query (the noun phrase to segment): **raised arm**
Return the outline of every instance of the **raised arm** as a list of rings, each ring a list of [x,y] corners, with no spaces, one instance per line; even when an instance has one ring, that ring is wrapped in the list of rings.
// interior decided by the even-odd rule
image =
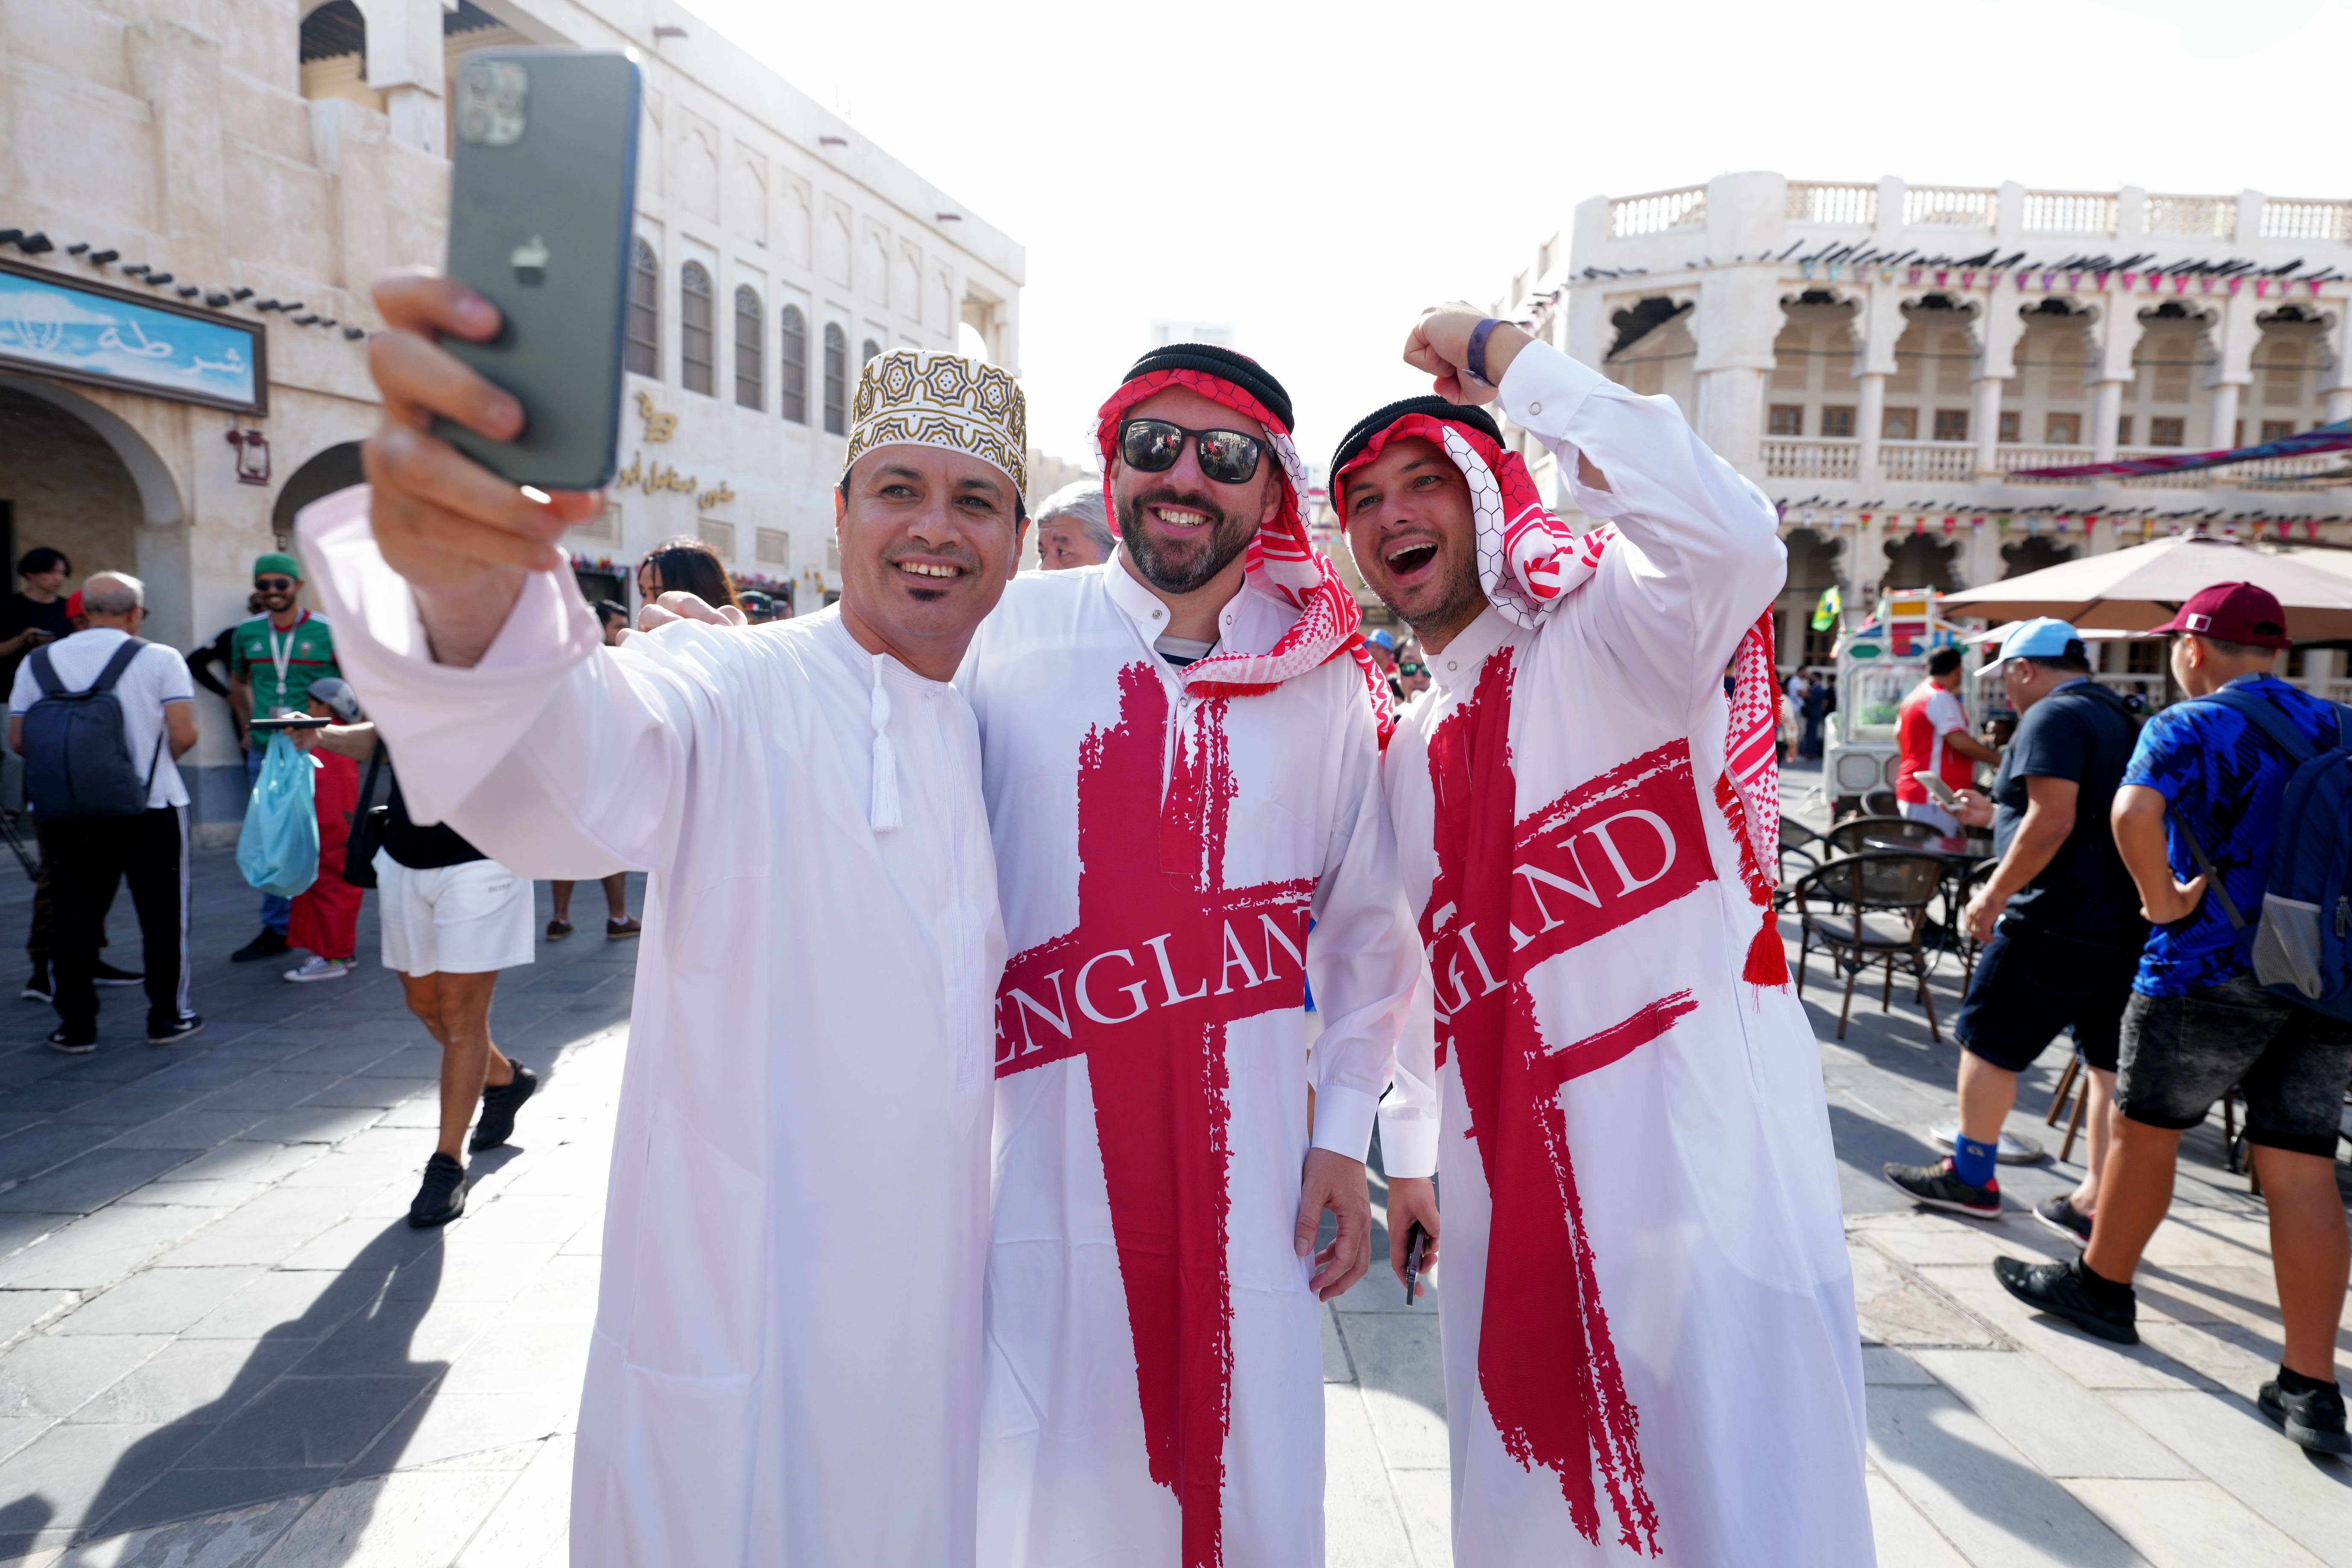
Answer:
[[[1474,402],[1495,400],[1559,459],[1576,510],[1618,530],[1592,582],[1580,591],[1626,700],[1691,717],[1720,690],[1720,675],[1740,640],[1784,585],[1786,563],[1774,509],[1759,489],[1702,442],[1670,399],[1637,395],[1511,325],[1495,325],[1483,344],[1487,382],[1466,374],[1470,339],[1482,319],[1475,311],[1449,307],[1429,312],[1408,342],[1406,359],[1437,377],[1439,395]]]

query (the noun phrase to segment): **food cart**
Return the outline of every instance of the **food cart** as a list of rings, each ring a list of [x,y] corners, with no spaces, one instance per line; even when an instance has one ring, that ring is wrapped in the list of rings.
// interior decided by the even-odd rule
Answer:
[[[1840,634],[1835,649],[1836,710],[1829,716],[1824,730],[1823,791],[1834,818],[1862,809],[1869,793],[1894,790],[1899,763],[1896,715],[1903,698],[1926,677],[1928,655],[1938,647],[1959,647],[1971,677],[1979,659],[1976,648],[1965,642],[1966,629],[1943,618],[1940,594],[1925,589],[1886,591],[1864,622]]]

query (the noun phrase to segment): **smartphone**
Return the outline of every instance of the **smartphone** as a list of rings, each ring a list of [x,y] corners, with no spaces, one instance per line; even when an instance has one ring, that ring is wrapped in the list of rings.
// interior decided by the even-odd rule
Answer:
[[[494,303],[504,318],[500,333],[488,341],[443,340],[447,351],[519,399],[525,426],[514,441],[494,441],[442,419],[436,432],[501,477],[543,489],[595,489],[606,484],[616,468],[641,95],[639,68],[621,52],[517,47],[479,50],[463,58],[455,75],[447,273]]]
[[[1949,812],[1957,812],[1963,805],[1959,797],[1938,774],[1926,771],[1914,771],[1912,778],[1922,786],[1937,803]]]

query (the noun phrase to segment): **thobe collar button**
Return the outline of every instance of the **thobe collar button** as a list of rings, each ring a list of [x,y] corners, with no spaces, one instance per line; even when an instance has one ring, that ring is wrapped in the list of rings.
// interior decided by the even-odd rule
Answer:
[[[1542,405],[1539,401],[1530,404],[1530,414],[1540,415],[1542,411]]]

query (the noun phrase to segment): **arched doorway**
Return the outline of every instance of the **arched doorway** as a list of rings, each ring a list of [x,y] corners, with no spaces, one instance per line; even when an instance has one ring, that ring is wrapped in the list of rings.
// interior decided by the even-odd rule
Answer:
[[[130,424],[92,400],[39,377],[0,374],[0,574],[14,592],[16,561],[36,544],[62,550],[72,565],[72,586],[102,569],[129,572],[146,582],[150,638],[184,647],[189,637],[190,564],[180,490],[160,456]]]
[[[1833,665],[1836,627],[1815,633],[1810,623],[1823,593],[1832,586],[1845,587],[1840,561],[1843,541],[1802,526],[1790,531],[1783,539],[1787,553],[1787,575],[1782,594],[1776,603],[1779,628],[1777,661],[1784,671],[1808,668],[1828,668]]]
[[[2006,542],[2000,546],[2000,553],[2004,564],[2003,580],[2021,576],[2074,559],[2077,552],[2074,545],[2063,543],[2048,536],[2036,534]]]
[[[304,461],[286,480],[272,505],[272,530],[281,546],[290,546],[296,517],[303,508],[327,496],[364,482],[358,441],[349,441],[329,447]]]
[[[1881,585],[1886,589],[1930,589],[1952,593],[1963,585],[1952,569],[1959,550],[1958,542],[1922,532],[1886,542],[1884,548],[1888,563]]]

